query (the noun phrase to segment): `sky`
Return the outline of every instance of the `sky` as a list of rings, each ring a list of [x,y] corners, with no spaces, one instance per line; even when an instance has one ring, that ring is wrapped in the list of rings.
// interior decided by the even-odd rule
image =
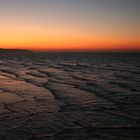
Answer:
[[[104,51],[108,50],[112,51],[140,51],[140,0],[0,0],[0,48],[9,48],[24,49],[28,49],[36,51],[68,51],[72,50],[79,51],[84,51],[88,50],[97,51]]]

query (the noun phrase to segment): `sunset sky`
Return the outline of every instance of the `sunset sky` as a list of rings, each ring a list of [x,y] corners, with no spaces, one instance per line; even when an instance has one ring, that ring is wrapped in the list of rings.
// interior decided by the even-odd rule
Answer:
[[[95,51],[114,50],[118,51],[123,50],[140,50],[140,0],[0,0],[0,48],[9,48],[28,49],[38,51],[79,50],[91,50]]]

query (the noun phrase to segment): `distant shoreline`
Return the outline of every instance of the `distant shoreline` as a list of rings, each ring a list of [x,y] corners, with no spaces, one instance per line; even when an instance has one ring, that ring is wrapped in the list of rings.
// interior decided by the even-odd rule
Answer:
[[[38,51],[40,50],[37,51],[28,49],[6,49],[0,48],[0,53],[23,53],[21,52],[26,53],[53,53],[51,54],[56,53],[67,53],[65,54],[72,53],[91,53],[95,54],[93,53],[98,54],[111,54],[109,53],[114,54],[118,54],[116,53],[121,54],[119,53],[124,54],[131,54],[129,53],[139,54],[140,52],[140,50],[136,51],[93,51],[87,50],[89,51],[84,50],[86,51],[82,50],[74,50],[76,51],[72,50],[74,51],[70,50],[63,51],[59,50],[61,51],[57,50],[53,50],[55,51],[47,50],[49,51],[46,50],[42,51],[44,50],[40,51],[42,50]]]
[[[33,52],[33,51],[25,49],[4,49],[0,48],[0,52]]]

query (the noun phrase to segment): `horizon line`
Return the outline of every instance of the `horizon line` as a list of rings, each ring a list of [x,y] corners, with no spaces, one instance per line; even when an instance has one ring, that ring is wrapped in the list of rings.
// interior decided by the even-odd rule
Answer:
[[[15,50],[24,50],[31,51],[35,53],[140,53],[140,48],[136,49],[47,49],[49,50],[45,49],[28,49],[24,48],[26,49],[22,48],[4,48],[0,47],[0,50],[12,50],[10,51]]]

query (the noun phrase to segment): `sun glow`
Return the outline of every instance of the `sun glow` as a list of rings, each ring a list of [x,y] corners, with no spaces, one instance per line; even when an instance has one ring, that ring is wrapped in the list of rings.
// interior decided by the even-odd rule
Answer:
[[[21,11],[19,8],[19,13],[10,5],[8,5],[12,7],[5,12],[5,8],[0,14],[1,18],[0,27],[0,48],[9,48],[28,49],[36,51],[53,51],[58,50],[56,51],[71,50],[98,50],[102,51],[107,50],[140,50],[140,39],[139,41],[140,31],[137,25],[138,21],[134,20],[131,24],[126,20],[130,19],[125,20],[121,17],[115,19],[115,13],[110,16],[107,10],[107,13],[99,7],[100,12],[95,8],[83,5],[87,10],[77,6],[74,9],[74,13],[72,16],[72,11],[66,5],[67,9],[64,7],[58,7],[60,6],[57,2],[56,7],[61,10],[56,12],[52,5],[56,5],[53,2],[47,10],[44,7],[44,12],[39,6],[38,13],[33,6],[37,6],[35,2],[32,6],[27,3],[23,6],[17,3],[17,7],[21,7]],[[100,18],[104,15],[101,14],[106,14],[106,18]],[[39,3],[42,7],[43,2]],[[51,14],[52,11],[55,14]],[[93,14],[97,12],[97,15]]]

